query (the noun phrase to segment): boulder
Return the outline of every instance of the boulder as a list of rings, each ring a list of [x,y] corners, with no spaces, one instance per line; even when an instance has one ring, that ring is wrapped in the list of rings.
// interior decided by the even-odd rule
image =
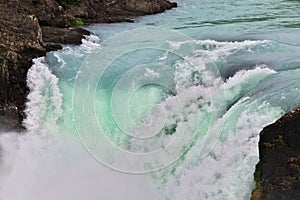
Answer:
[[[300,199],[300,108],[299,108],[288,113],[274,123],[264,128],[260,134],[259,149],[259,162],[256,167],[255,175],[256,187],[252,194],[251,200],[296,200]]]

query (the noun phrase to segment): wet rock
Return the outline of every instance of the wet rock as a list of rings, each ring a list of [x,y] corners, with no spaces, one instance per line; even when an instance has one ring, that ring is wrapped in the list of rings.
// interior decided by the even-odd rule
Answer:
[[[300,199],[300,108],[299,108],[288,113],[276,122],[275,123],[264,128],[260,134],[259,149],[259,156],[260,160],[256,167],[255,178],[257,188],[253,191],[251,200],[296,200]]]
[[[4,5],[1,1],[0,12],[0,81],[0,111],[2,111],[1,115],[3,116],[7,115],[12,116],[19,116],[18,119],[22,120],[22,111],[24,108],[24,102],[28,91],[26,85],[26,77],[27,71],[31,66],[32,62],[32,58],[45,55],[46,51],[42,38],[41,29],[36,16],[28,14],[20,15],[18,10],[19,8],[17,2],[15,5],[11,3],[13,1],[8,1],[8,3]],[[17,109],[7,109],[12,107]],[[10,112],[16,112],[16,115]]]
[[[81,28],[72,28],[74,27],[67,28],[47,27],[42,27],[43,39],[45,46],[47,50],[56,50],[61,48],[60,44],[72,44],[79,45],[84,37],[84,35],[90,35],[90,32]]]

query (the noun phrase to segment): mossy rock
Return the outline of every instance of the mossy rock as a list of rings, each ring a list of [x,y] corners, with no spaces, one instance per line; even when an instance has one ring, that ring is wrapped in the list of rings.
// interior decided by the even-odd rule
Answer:
[[[65,17],[69,24],[73,26],[83,26],[84,25],[84,21],[83,23],[82,19],[73,17],[74,16],[69,15],[65,15]]]

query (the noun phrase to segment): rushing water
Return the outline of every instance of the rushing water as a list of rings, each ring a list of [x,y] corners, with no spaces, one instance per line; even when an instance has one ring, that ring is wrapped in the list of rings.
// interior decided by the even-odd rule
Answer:
[[[300,2],[287,0],[207,1],[178,0],[179,7],[161,14],[137,18],[137,23],[102,24],[85,27],[95,34],[85,38],[81,46],[65,46],[62,50],[50,53],[44,58],[37,58],[28,73],[27,79],[30,90],[24,123],[27,128],[26,134],[4,133],[0,136],[1,153],[0,170],[0,200],[65,200],[136,199],[203,200],[232,200],[249,199],[251,191],[254,186],[253,174],[258,158],[258,136],[263,127],[273,122],[286,112],[298,106],[300,101],[300,29]]]

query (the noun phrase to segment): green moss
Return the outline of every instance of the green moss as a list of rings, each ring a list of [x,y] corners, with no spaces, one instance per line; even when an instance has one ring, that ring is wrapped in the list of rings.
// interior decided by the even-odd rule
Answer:
[[[83,26],[84,24],[84,22],[80,19],[75,19],[74,21],[74,25],[77,26]]]
[[[278,140],[282,142],[283,142],[283,137],[280,133],[280,135],[278,135]]]
[[[17,83],[12,86],[17,90],[19,90],[21,88],[20,84]]]
[[[66,17],[70,24],[74,26],[83,26],[84,24],[84,22],[79,18],[74,18],[73,16],[67,15],[66,16]]]

